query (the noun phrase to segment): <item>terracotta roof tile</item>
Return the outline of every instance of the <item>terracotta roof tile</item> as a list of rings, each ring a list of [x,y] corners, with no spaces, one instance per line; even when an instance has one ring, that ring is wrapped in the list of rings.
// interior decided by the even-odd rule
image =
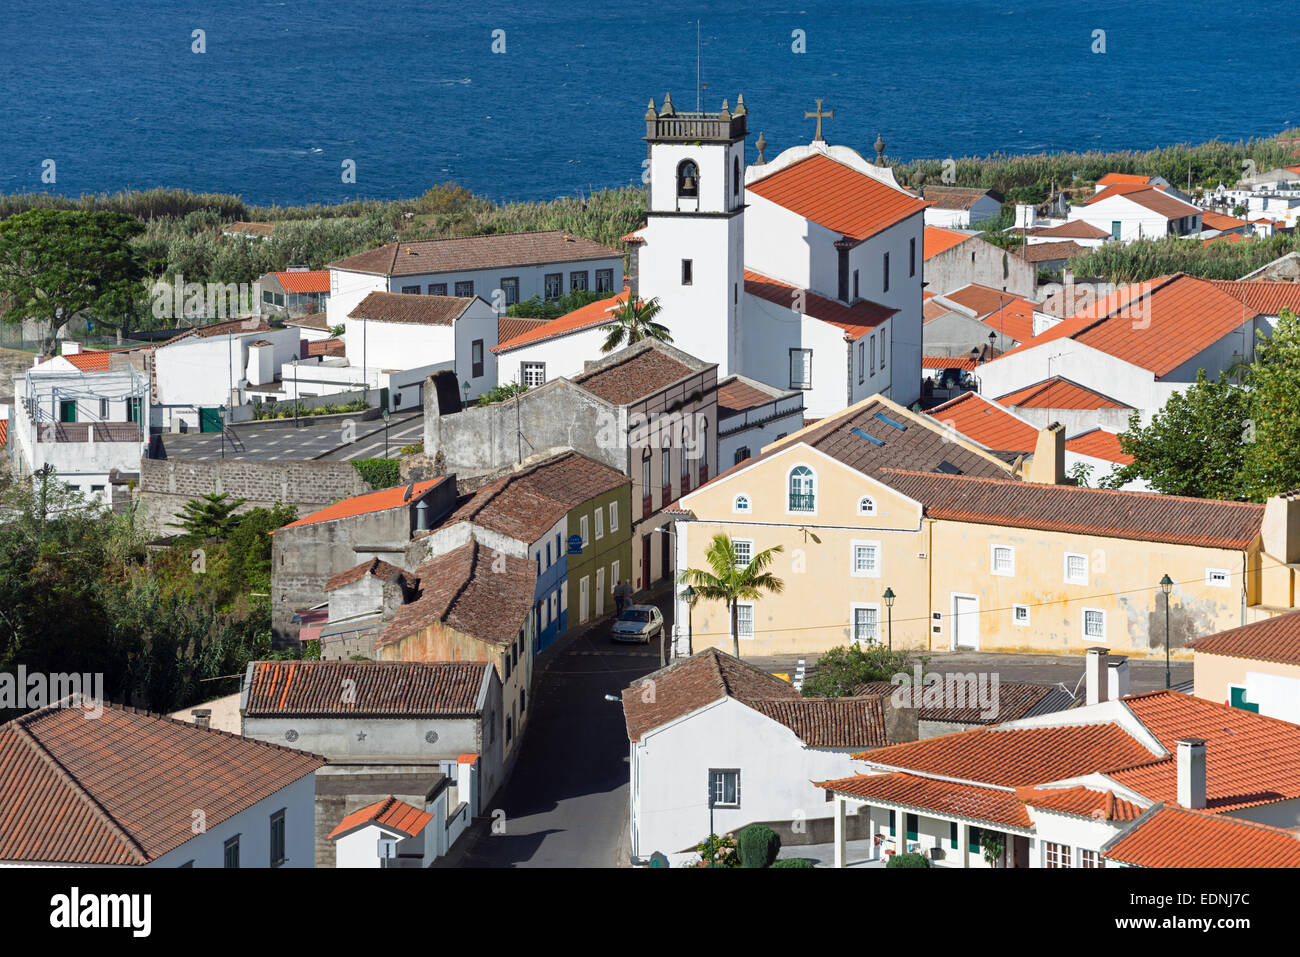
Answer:
[[[1255,660],[1294,664],[1300,664],[1300,611],[1295,611],[1203,637],[1185,643],[1197,652]]]
[[[498,343],[502,344],[533,330],[546,326],[552,320],[524,317],[502,316],[498,318]]]
[[[925,185],[920,188],[921,197],[937,209],[960,210],[969,209],[986,196],[991,196],[1001,203],[1000,195],[986,189],[948,186]]]
[[[856,340],[870,332],[899,311],[862,298],[849,306],[747,269],[744,274],[745,292],[788,309],[795,300],[795,293],[803,292],[804,314],[828,323],[844,330],[847,338]]]
[[[191,809],[203,808],[207,827],[215,826],[323,766],[321,757],[105,702],[103,715],[92,721],[81,708],[44,708],[0,726],[0,860],[85,865],[140,865],[154,860],[193,838]]]
[[[422,833],[426,825],[434,819],[432,814],[391,796],[347,815],[329,835],[331,841],[367,825],[376,824],[410,838]]]
[[[508,341],[501,342],[491,350],[495,353],[501,353],[561,336],[597,327],[613,321],[613,311],[623,305],[630,294],[629,288],[625,287],[622,293],[592,302],[569,313],[548,321],[543,325],[521,332]]]
[[[252,679],[245,682],[246,707],[241,709],[246,716],[359,716],[394,717],[425,716],[471,716],[477,714],[478,699],[488,662],[379,662],[302,660],[298,661],[260,661],[251,663]],[[355,690],[351,697],[343,695],[345,687]]]
[[[228,233],[259,237],[269,237],[273,234],[274,224],[258,222],[234,222],[222,228],[223,233]]]
[[[333,575],[328,581],[324,590],[328,592],[360,580],[368,575],[384,580],[391,580],[396,576],[410,587],[415,587],[417,579],[401,568],[376,558],[372,558],[349,569]]]
[[[1202,210],[1202,226],[1206,229],[1211,229],[1224,231],[1239,229],[1249,224],[1245,220],[1210,210]]]
[[[976,362],[968,357],[942,356],[936,356],[922,355],[922,368],[935,369],[946,369],[953,368],[972,372],[976,367]]]
[[[914,807],[960,818],[1031,831],[1033,824],[1022,802],[1010,791],[939,780],[900,772],[887,774],[863,775],[815,783],[815,786],[841,794],[864,798],[876,803]]]
[[[414,504],[425,494],[443,481],[445,477],[391,488],[348,498],[290,523],[282,528],[291,528],[352,517]],[[407,489],[413,489],[408,500]]]
[[[1037,263],[1060,260],[1067,260],[1088,252],[1086,248],[1071,240],[1028,244],[1016,250],[1016,255],[1027,262],[1032,263]]]
[[[1248,313],[1261,313],[1267,315],[1279,315],[1283,307],[1288,307],[1294,312],[1300,313],[1300,282],[1250,281],[1232,281],[1210,280],[1211,284],[1237,301],[1245,303]]]
[[[330,274],[328,270],[297,270],[271,273],[287,293],[330,293]]]
[[[878,695],[840,698],[800,698],[760,699],[745,703],[757,711],[787,727],[808,747],[834,748],[879,747],[888,744],[884,711],[888,699]]]
[[[346,355],[346,345],[344,340],[335,338],[320,340],[306,341],[304,349],[304,357],[340,357]]]
[[[995,715],[985,718],[982,707],[975,703],[968,707],[921,707],[917,709],[919,720],[987,725],[1013,720],[1026,716],[1046,697],[1057,689],[1051,687],[1022,682],[1005,682],[999,682],[999,700]],[[853,690],[855,695],[892,695],[896,687],[888,681],[864,683]]]
[[[938,227],[930,226],[925,226],[923,232],[923,259],[927,260],[960,244],[973,237],[969,235]]]
[[[475,298],[380,292],[371,292],[348,314],[348,318],[407,324],[452,326],[474,302]]]
[[[751,408],[773,402],[777,397],[756,387],[733,375],[720,381],[717,388],[717,403],[720,416],[737,414]]]
[[[622,259],[621,252],[575,235],[557,230],[392,243],[328,264],[334,268],[392,276],[426,274],[601,259]]]
[[[1016,234],[1023,233],[1030,236],[1045,236],[1062,239],[1107,239],[1111,234],[1082,220],[1074,220],[1052,226],[1047,226],[1013,229],[1009,231]]]
[[[270,331],[273,327],[266,320],[254,316],[231,319],[186,329],[177,335],[158,344],[155,348],[162,348],[192,338],[209,338],[217,336],[264,332]]]
[[[1143,813],[1144,807],[1114,795],[1113,791],[1093,789],[1081,786],[1060,788],[1042,787],[1017,789],[1017,795],[1026,805],[1039,809],[1057,812],[1090,819],[1109,821],[1132,821]]]
[[[1049,409],[1094,410],[1105,408],[1124,409],[1129,407],[1120,402],[1063,377],[1055,376],[999,397],[995,400],[1002,406],[1024,408]]]
[[[1291,831],[1202,811],[1163,806],[1102,850],[1105,859],[1134,866],[1154,868],[1300,868],[1300,837]]]
[[[746,191],[771,201],[848,238],[861,241],[913,215],[921,213],[927,205],[925,201],[901,189],[897,189],[822,155],[813,155],[746,186]]]
[[[974,283],[953,291],[942,294],[939,298],[965,307],[993,329],[1000,331],[1018,342],[1032,339],[1034,304],[1014,294]]]
[[[634,346],[624,350],[622,358],[590,371],[571,377],[572,382],[616,405],[627,405],[653,394],[697,372],[693,369],[662,351],[654,348],[638,349]]]
[[[1039,429],[995,403],[974,392],[968,392],[930,410],[929,416],[939,423],[990,449],[1029,453],[1035,449]]]
[[[1134,461],[1133,457],[1122,452],[1117,434],[1099,428],[1095,428],[1067,440],[1066,447],[1068,451],[1101,459],[1123,465],[1130,464]]]
[[[1126,185],[1147,186],[1151,183],[1152,177],[1138,174],[1109,173],[1097,180],[1096,184],[1103,187],[1115,185]]]

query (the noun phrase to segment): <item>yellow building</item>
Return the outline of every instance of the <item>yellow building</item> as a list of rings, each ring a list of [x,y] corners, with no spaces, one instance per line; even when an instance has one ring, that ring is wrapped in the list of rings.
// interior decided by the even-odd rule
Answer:
[[[678,567],[707,567],[705,553],[713,536],[722,532],[736,541],[741,558],[781,544],[771,570],[787,585],[784,591],[739,608],[741,655],[817,652],[858,640],[918,649],[1077,652],[1098,644],[1134,656],[1164,654],[1166,600],[1159,582],[1169,575],[1169,644],[1175,656],[1186,658],[1185,640],[1276,614],[1294,603],[1294,570],[1285,563],[1299,543],[1300,500],[1282,497],[1268,504],[1271,533],[1261,536],[1266,508],[1260,505],[1082,488],[1064,483],[1064,430],[1057,426],[1042,430],[1033,457],[1008,454],[1009,461],[878,395],[790,436],[680,500],[689,516],[678,520]],[[679,596],[677,649],[731,648],[729,617],[721,604],[699,601],[690,613]],[[891,609],[882,598],[887,588],[896,596]]]

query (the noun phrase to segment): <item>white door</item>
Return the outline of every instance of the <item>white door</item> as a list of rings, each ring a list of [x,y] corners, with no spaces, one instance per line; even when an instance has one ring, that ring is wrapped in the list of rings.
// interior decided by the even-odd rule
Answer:
[[[598,568],[596,574],[596,583],[595,612],[597,616],[603,615],[604,611],[605,575],[605,568]]]
[[[979,634],[978,600],[975,596],[952,595],[952,604],[954,644],[956,648],[979,649]]]
[[[590,581],[589,577],[584,576],[580,581],[580,605],[579,610],[580,614],[579,621],[584,622],[588,619],[589,601],[589,585]]]

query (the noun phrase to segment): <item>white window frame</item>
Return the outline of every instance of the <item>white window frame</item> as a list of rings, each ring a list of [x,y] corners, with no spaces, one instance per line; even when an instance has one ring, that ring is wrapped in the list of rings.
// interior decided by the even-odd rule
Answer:
[[[1028,627],[1030,624],[1030,606],[1026,604],[1012,604],[1012,621],[1013,625],[1021,627]],[[1017,617],[1017,612],[1021,611],[1022,609],[1024,613],[1023,621]]]
[[[736,559],[737,557],[736,568],[743,569],[752,561],[754,553],[754,541],[751,539],[740,539],[732,538],[733,548],[737,551]],[[748,547],[748,559],[743,563],[739,561],[739,552],[741,544]]]
[[[616,587],[621,580],[621,560],[613,560],[610,567],[611,572],[610,576],[611,588]]]
[[[545,384],[546,380],[546,362],[521,362],[520,367],[520,381],[522,385],[529,387],[536,387]],[[530,382],[530,372],[537,372],[540,376],[539,381],[534,382]]]
[[[617,533],[619,529],[618,506],[618,501],[609,503],[609,531],[612,533]]]
[[[755,605],[751,602],[737,602],[736,635],[741,640],[753,640],[756,635],[756,622],[754,612]],[[749,633],[745,634],[741,629],[741,609],[749,609]]]
[[[877,506],[874,498],[870,496],[864,496],[859,500],[858,507],[858,514],[868,516],[877,516]]]
[[[1089,584],[1089,558],[1086,554],[1078,553],[1066,552],[1063,559],[1063,582],[1067,584],[1081,585],[1086,586]],[[1074,578],[1070,577],[1070,562],[1071,558],[1077,558],[1083,560],[1083,575],[1082,579]]]
[[[877,645],[881,644],[883,635],[881,609],[880,603],[863,603],[855,602],[850,604],[849,628],[850,632],[849,639],[851,643],[856,644]],[[863,641],[857,637],[857,622],[856,617],[858,610],[874,610],[876,614],[876,633],[874,641]]]
[[[596,508],[593,513],[594,523],[595,540],[599,540],[604,537],[604,513],[602,509]]]
[[[785,513],[789,515],[816,516],[818,512],[819,477],[816,469],[806,462],[794,462],[786,472],[784,483]],[[801,467],[807,469],[811,476],[811,482],[810,495],[813,505],[812,509],[804,510],[795,510],[790,507],[791,481],[794,471]]]
[[[1231,586],[1231,574],[1230,570],[1226,569],[1207,567],[1205,571],[1205,585],[1213,587],[1227,588]],[[1222,575],[1223,581],[1218,581],[1214,580],[1216,575]]]
[[[597,567],[595,574],[595,614],[597,618],[604,614],[605,581],[606,569],[603,567]]]
[[[990,544],[990,565],[989,563],[990,574],[1002,577],[1015,577],[1015,550],[1014,546],[1007,545],[998,543]],[[998,571],[996,557],[998,549],[1006,549],[1010,554],[1010,569],[1007,571]]]
[[[880,578],[882,573],[883,553],[880,541],[864,540],[852,540],[850,551],[850,576],[857,578]],[[875,571],[868,570],[864,571],[858,569],[857,554],[860,547],[874,548],[875,557]]]
[[[1102,609],[1085,607],[1082,611],[1082,626],[1083,636],[1086,641],[1106,641],[1106,611]],[[1088,617],[1089,613],[1094,613],[1100,616],[1101,626],[1101,633],[1098,635],[1090,635],[1088,632]]]
[[[588,516],[584,515],[579,518],[579,533],[584,547],[588,544],[589,538],[589,521]]]
[[[733,514],[752,514],[752,497],[745,493],[740,493],[735,496],[733,500]]]
[[[734,768],[724,769],[710,768],[709,772],[710,778],[710,786],[713,790],[714,809],[740,809],[741,791],[740,770]],[[718,785],[721,779],[729,775],[734,775],[735,781],[735,803],[723,803],[717,799]]]

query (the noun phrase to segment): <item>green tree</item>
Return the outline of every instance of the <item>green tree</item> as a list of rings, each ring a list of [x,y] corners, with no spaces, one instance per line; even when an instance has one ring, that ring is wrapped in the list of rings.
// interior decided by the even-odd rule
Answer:
[[[0,318],[9,323],[20,323],[28,318],[48,321],[47,346],[52,344],[59,329],[76,316],[92,316],[111,325],[132,321],[143,294],[144,267],[130,240],[145,230],[142,224],[132,217],[117,212],[37,209],[0,221],[0,291],[8,295],[9,307]]]
[[[632,345],[647,338],[669,343],[673,341],[666,326],[653,320],[662,309],[656,297],[646,300],[634,300],[629,296],[627,300],[617,301],[613,322],[600,351],[607,354],[623,345]]]
[[[1250,390],[1250,408],[1245,433],[1245,458],[1241,484],[1248,496],[1261,502],[1270,495],[1300,487],[1300,318],[1290,309],[1284,308],[1270,338],[1260,334],[1256,349],[1256,360],[1246,375]]]
[[[779,594],[784,590],[784,582],[768,571],[775,553],[783,552],[782,546],[778,545],[755,554],[747,564],[739,563],[733,540],[725,534],[718,534],[713,537],[706,554],[709,569],[686,568],[679,574],[680,581],[694,588],[693,603],[702,599],[723,602],[728,608],[735,657],[740,658],[737,616],[737,606],[739,601],[759,601],[766,593]]]
[[[200,499],[187,501],[182,508],[179,522],[167,522],[169,526],[183,529],[187,538],[203,540],[213,538],[224,541],[235,529],[241,519],[232,513],[247,501],[243,497],[230,502],[227,493],[204,494]]]
[[[814,669],[803,684],[802,693],[804,697],[839,697],[852,696],[861,685],[873,682],[890,682],[894,675],[902,673],[911,676],[915,665],[919,664],[924,668],[929,659],[924,657],[918,658],[905,649],[891,650],[880,644],[864,645],[856,644],[829,649],[818,658]]]
[[[1115,470],[1105,484],[1113,488],[1139,478],[1147,481],[1153,489],[1164,494],[1221,499],[1244,498],[1240,477],[1245,458],[1251,402],[1251,394],[1230,384],[1222,373],[1216,381],[1208,381],[1203,369],[1192,386],[1171,396],[1164,406],[1144,428],[1136,411],[1130,416],[1128,430],[1119,435],[1120,449],[1135,460]]]

